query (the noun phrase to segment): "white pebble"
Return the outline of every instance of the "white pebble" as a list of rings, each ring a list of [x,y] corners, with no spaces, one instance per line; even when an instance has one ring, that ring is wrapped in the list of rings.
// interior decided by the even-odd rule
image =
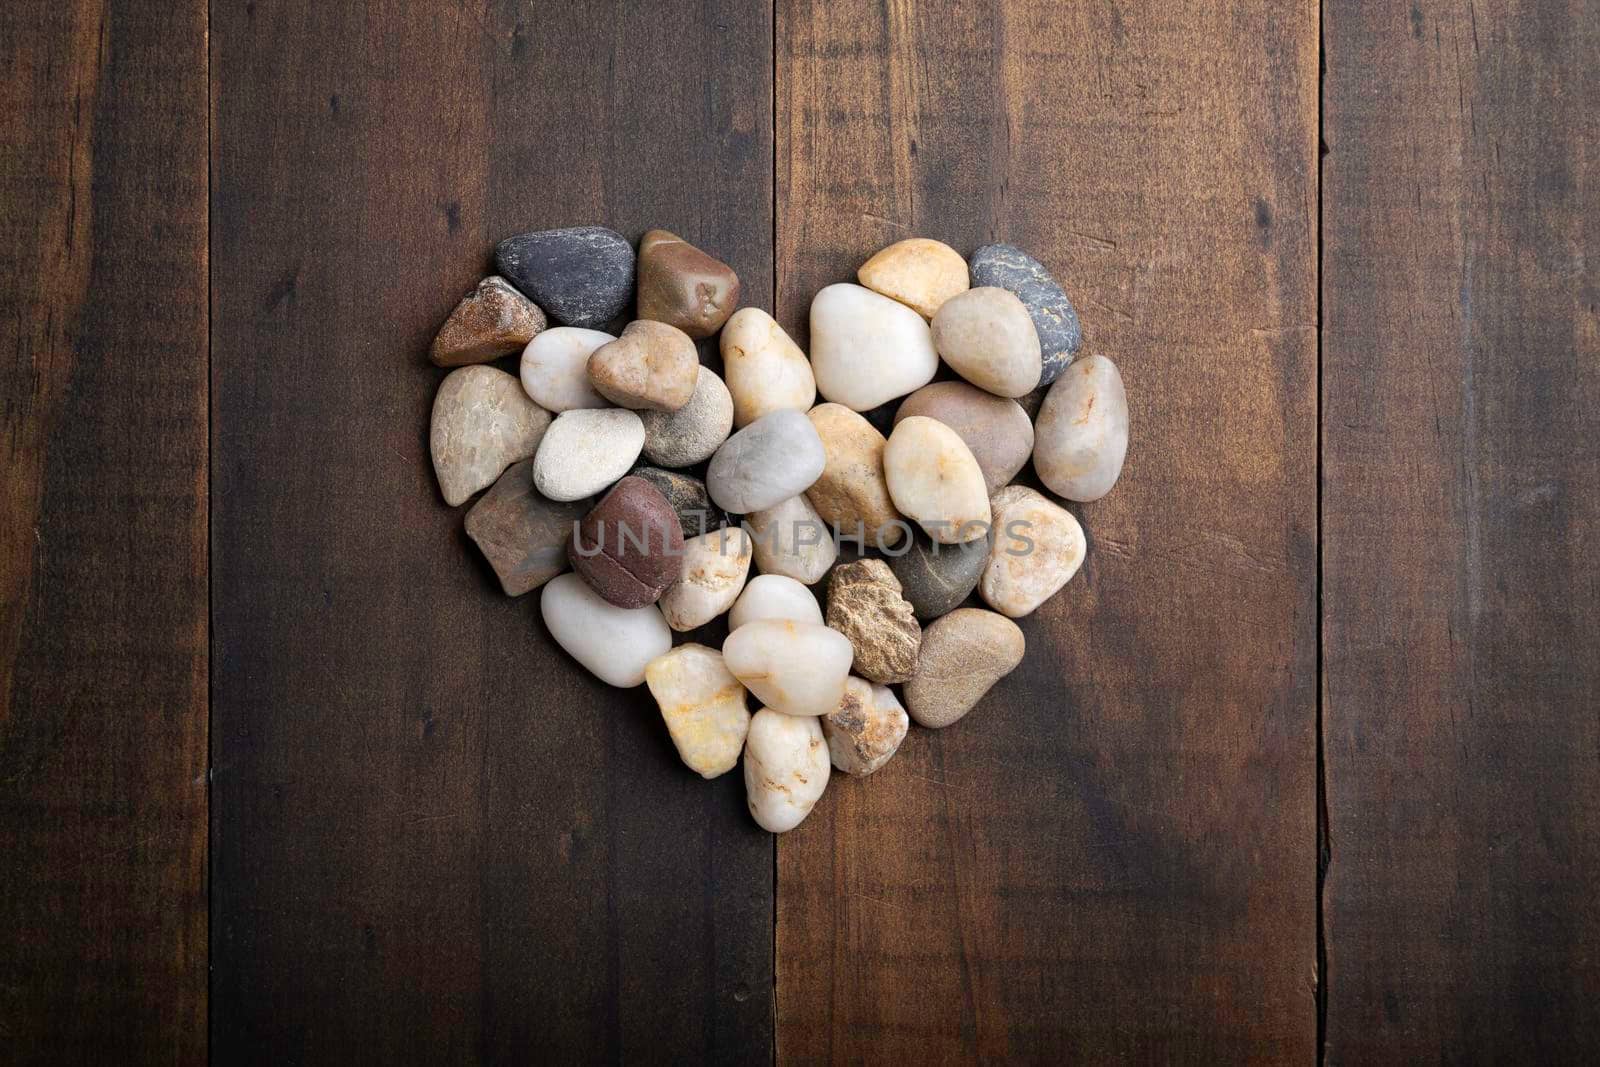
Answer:
[[[776,574],[762,574],[750,579],[731,609],[729,616],[729,628],[731,632],[748,623],[764,619],[783,619],[819,625],[823,625],[823,614],[814,594],[802,583],[792,578]]]
[[[661,597],[659,605],[670,627],[679,632],[691,630],[708,623],[728,610],[744,588],[752,557],[751,540],[741,528],[732,527],[719,529],[686,540],[682,563],[682,575]]]
[[[520,369],[521,382],[528,395],[546,409],[557,413],[577,409],[605,408],[611,405],[591,385],[587,371],[587,361],[594,350],[617,339],[614,335],[597,330],[563,326],[545,330],[528,343],[521,356]]]
[[[772,411],[788,409],[804,412],[813,405],[816,395],[816,385],[811,365],[806,356],[769,314],[757,308],[745,307],[735,312],[722,329],[719,342],[726,382],[734,403],[734,426],[741,428]]]
[[[750,513],[744,517],[753,535],[754,560],[758,570],[764,574],[785,576],[808,585],[820,580],[837,559],[837,546],[832,533],[805,496],[796,496],[767,509]]]
[[[986,536],[991,516],[986,484],[982,470],[961,437],[947,425],[925,416],[910,416],[894,427],[884,451],[884,470],[889,491],[896,507],[905,515],[916,520],[935,542],[954,545]]]
[[[853,649],[848,639],[825,626],[773,618],[748,623],[729,634],[722,651],[728,668],[768,707],[788,715],[811,716],[828,714],[838,706],[853,659]]]
[[[550,634],[563,649],[604,683],[621,688],[632,688],[644,682],[647,664],[671,648],[671,631],[659,610],[653,605],[635,609],[620,608],[607,603],[578,576],[570,572],[558,576],[542,587],[540,611]]]
[[[619,480],[627,473],[641,452],[645,437],[644,425],[637,413],[625,409],[578,409],[565,412],[555,419],[540,444],[534,463],[534,483],[541,495],[553,501],[572,501],[592,496]]]
[[[840,283],[822,288],[810,306],[811,358],[818,390],[824,398],[861,412],[912,392],[931,381],[939,365],[928,324],[914,309],[856,284]]]
[[[756,822],[769,832],[780,833],[792,829],[805,819],[825,790],[830,773],[829,751],[818,718],[793,718],[763,707],[752,717],[745,745],[743,767],[749,809]]]

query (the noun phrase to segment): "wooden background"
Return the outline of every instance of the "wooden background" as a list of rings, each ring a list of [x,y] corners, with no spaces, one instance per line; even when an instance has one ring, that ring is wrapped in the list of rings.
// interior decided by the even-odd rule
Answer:
[[[1592,0],[1384,4],[806,0],[627,3],[20,0],[0,6],[0,450],[0,1062],[784,1061],[1591,1062],[1600,1051],[1600,318],[1600,10]],[[1117,359],[1131,392],[1134,446],[1118,489],[1080,511],[1093,546],[1080,578],[1025,624],[1030,654],[974,717],[944,732],[917,731],[879,775],[835,782],[804,827],[775,841],[748,821],[737,774],[707,785],[682,771],[646,693],[609,691],[552,648],[532,599],[504,599],[434,488],[426,447],[430,337],[504,234],[580,222],[672,229],[735,265],[747,295],[802,337],[809,296],[900,236],[1020,243],[1054,267],[1078,302],[1091,348]]]

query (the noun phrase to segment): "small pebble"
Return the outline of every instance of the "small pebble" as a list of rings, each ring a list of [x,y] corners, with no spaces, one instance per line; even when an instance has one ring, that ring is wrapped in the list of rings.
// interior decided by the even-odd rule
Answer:
[[[978,585],[991,554],[989,539],[978,539],[959,545],[941,545],[919,534],[905,552],[889,559],[891,567],[902,586],[902,594],[913,607],[919,620],[926,623],[946,614],[960,606]]]
[[[587,371],[591,385],[603,397],[622,407],[638,410],[674,412],[686,405],[694,393],[699,363],[694,343],[684,332],[668,324],[646,320],[637,320],[628,324],[618,339],[595,350],[588,359]]]
[[[736,765],[745,742],[751,718],[743,685],[728,671],[718,650],[688,642],[652,660],[645,669],[645,680],[657,704],[681,759],[690,768],[707,780],[724,774]]]
[[[738,304],[740,284],[736,273],[728,266],[668,231],[658,229],[646,232],[639,245],[637,296],[637,317],[670,324],[696,339],[709,337],[721,328]]]
[[[998,680],[1019,666],[1025,651],[1024,635],[1014,622],[994,612],[962,607],[935,621],[924,633],[916,675],[904,686],[905,704],[912,718],[923,727],[938,728],[949,726],[964,716]]]
[[[625,475],[642,450],[645,434],[643,423],[635,412],[622,409],[578,409],[564,412],[551,423],[535,457],[534,478],[538,491],[550,500],[567,501],[593,496]]]
[[[1041,346],[1042,366],[1040,384],[1049,385],[1070,364],[1082,341],[1079,319],[1067,295],[1042,264],[1016,247],[1005,244],[993,244],[977,249],[970,259],[972,285],[1004,288],[1017,296],[1026,307],[1033,322]]]
[[[683,632],[705,625],[729,610],[744,588],[752,557],[750,538],[738,526],[716,530],[687,540],[684,546],[679,579],[661,596],[661,609],[672,630]]]
[[[608,603],[576,574],[567,573],[550,580],[541,591],[541,615],[550,634],[563,649],[600,680],[618,688],[632,688],[644,682],[647,664],[671,649],[672,632],[655,605],[628,610]]]
[[[504,239],[496,248],[497,270],[559,324],[590,328],[604,327],[619,316],[633,297],[635,257],[632,245],[617,232],[597,225],[525,233]]]
[[[651,462],[664,467],[681,467],[693,465],[707,460],[728,437],[733,425],[733,403],[728,390],[720,378],[708,368],[697,365],[697,376],[693,394],[687,403],[674,412],[641,411],[646,431],[643,453]]]
[[[792,830],[808,815],[825,790],[830,773],[829,751],[818,718],[793,718],[762,707],[751,718],[744,751],[743,768],[748,807],[757,824],[773,834]]]
[[[516,351],[529,343],[547,326],[543,312],[500,276],[490,276],[480,281],[475,290],[460,301],[434,340],[430,350],[430,360],[438,366],[453,367],[488,362]]]
[[[734,403],[734,425],[739,429],[776,410],[807,411],[815,402],[816,386],[811,365],[805,355],[770,315],[760,309],[748,307],[736,311],[722,331],[720,345],[726,382]]]
[[[835,568],[829,578],[826,619],[828,627],[847,637],[854,651],[853,665],[855,673],[875,683],[902,683],[911,677],[916,667],[922,632],[911,604],[902,597],[901,585],[885,562],[870,557]]]
[[[909,716],[891,689],[883,685],[874,685],[852,676],[847,681],[845,694],[838,708],[822,718],[821,723],[833,766],[839,771],[855,776],[867,776],[881,768],[895,753],[908,732]]]
[[[752,534],[755,565],[764,574],[782,575],[808,585],[815,583],[825,575],[837,558],[837,546],[832,533],[805,497],[797,495],[771,508],[747,514],[744,519]]]
[[[1071,513],[1027,486],[1009,486],[997,491],[991,502],[995,525],[992,551],[979,586],[980,595],[991,608],[1012,618],[1026,617],[1063,587],[1080,570],[1087,548],[1081,525]]]
[[[1026,307],[1013,293],[999,287],[981,287],[968,290],[947,301],[933,318],[931,329],[935,347],[941,357],[967,381],[995,395],[1011,398],[1026,395],[1038,386],[1042,367],[1040,343]]]
[[[727,525],[726,516],[712,504],[704,483],[695,477],[680,472],[651,467],[639,467],[631,472],[632,476],[644,478],[657,488],[676,512],[685,538],[695,537]]]
[[[985,536],[991,515],[983,473],[972,453],[953,429],[926,416],[913,416],[899,422],[890,436],[884,452],[884,471],[891,496],[899,511],[918,522],[932,539],[943,544],[961,543]]]
[[[930,417],[954,429],[972,453],[983,473],[987,490],[990,494],[1011,481],[1027,463],[1034,446],[1035,432],[1031,418],[1017,401],[997,396],[964,382],[945,381],[931,383],[905,399],[895,416],[896,423],[914,415]]]
[[[1033,460],[1041,481],[1053,492],[1072,501],[1091,502],[1107,494],[1119,478],[1127,452],[1129,437],[1129,415],[1125,389],[1117,366],[1104,356],[1092,355],[1076,362],[1051,388],[1038,415]]]
[[[492,366],[474,365],[452,370],[440,384],[431,412],[430,451],[439,486],[446,503],[454,507],[495,482],[509,465],[535,454],[552,423],[550,413],[531,400],[514,377]]]
[[[826,459],[822,473],[805,495],[820,516],[845,534],[862,537],[866,544],[886,549],[900,540],[907,526],[890,497],[883,473],[883,452],[887,439],[862,416],[841,404],[824,403],[807,413],[822,443]]]
[[[914,391],[932,380],[939,364],[927,322],[912,308],[860,286],[842,283],[827,286],[817,293],[810,306],[811,360],[819,393],[826,399],[862,412]]]
[[[594,389],[589,380],[587,366],[590,355],[597,349],[618,339],[609,333],[575,327],[557,327],[545,331],[531,341],[523,351],[520,364],[520,377],[526,393],[547,410],[557,414],[570,410],[610,407],[610,403]]]
[[[814,595],[806,586],[791,578],[775,574],[764,574],[751,577],[731,609],[728,622],[730,633],[747,623],[765,619],[781,619],[823,625],[823,615]]]
[[[625,608],[636,608],[655,603],[681,574],[685,544],[676,515],[666,499],[648,480],[627,476],[618,482],[572,531],[569,554],[574,570],[610,604]]]
[[[573,527],[588,510],[588,501],[558,502],[546,500],[534,490],[532,458],[513,464],[468,511],[464,529],[490,563],[507,595],[520,597],[565,570],[568,564],[567,549]]]
[[[894,243],[876,253],[859,268],[857,277],[862,286],[910,306],[925,318],[932,318],[947,300],[968,288],[969,282],[967,262],[953,248],[941,242],[925,238],[909,238]]]
[[[728,667],[765,706],[789,716],[819,716],[834,710],[842,697],[853,654],[849,640],[825,626],[769,618],[748,623],[731,632],[723,645],[723,655]]]
[[[716,451],[707,470],[706,483],[712,499],[718,506],[731,513],[744,514],[769,508],[804,492],[818,479],[825,465],[826,456],[816,431],[804,414],[789,409],[769,413],[733,435]]]

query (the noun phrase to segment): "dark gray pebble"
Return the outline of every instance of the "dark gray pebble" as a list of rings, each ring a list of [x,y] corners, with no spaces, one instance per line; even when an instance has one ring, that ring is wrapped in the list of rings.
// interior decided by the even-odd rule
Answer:
[[[630,473],[649,481],[664,496],[677,514],[684,537],[688,539],[713,531],[727,525],[727,516],[712,503],[704,482],[689,475],[654,467],[638,467]]]
[[[1068,296],[1042,264],[1016,247],[1005,244],[991,244],[978,249],[970,258],[969,267],[972,285],[1000,287],[1009,290],[1021,300],[1029,311],[1040,340],[1043,359],[1043,372],[1039,384],[1048,385],[1071,363],[1082,342],[1081,328],[1077,314]]]
[[[587,226],[519,234],[501,241],[496,250],[497,271],[561,324],[599,330],[615,320],[629,304],[634,287],[635,255],[632,245],[618,233],[605,227]]]
[[[958,545],[935,545],[919,532],[908,551],[898,555],[887,555],[890,567],[902,586],[902,595],[912,606],[918,619],[925,624],[961,606],[977,585],[990,557],[990,540],[984,538]]]

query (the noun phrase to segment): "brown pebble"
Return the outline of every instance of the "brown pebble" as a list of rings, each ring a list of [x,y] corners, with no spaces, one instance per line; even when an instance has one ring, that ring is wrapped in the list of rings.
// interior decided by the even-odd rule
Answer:
[[[971,608],[960,608],[940,618],[925,631],[916,672],[904,687],[905,704],[912,718],[923,727],[940,728],[951,725],[967,714],[996,682],[1019,666],[1025,651],[1025,636],[1014,622],[995,612]]]
[[[679,577],[685,545],[679,521],[670,503],[648,480],[631,475],[618,482],[572,532],[569,553],[574,570],[607,602],[621,608],[639,608],[656,602],[665,590]]]
[[[520,350],[547,327],[546,318],[541,310],[500,276],[490,276],[482,280],[475,289],[459,302],[432,343],[429,358],[435,365],[453,367],[488,362]]]
[[[575,522],[581,519],[590,502],[583,500],[567,503],[546,500],[535,491],[532,478],[533,459],[513,464],[466,514],[465,530],[491,564],[507,596],[520,596],[540,586],[567,568],[567,549]]]
[[[737,275],[731,268],[666,230],[651,230],[645,234],[639,245],[637,311],[639,318],[671,324],[697,340],[709,337],[720,329],[738,305],[740,285]]]
[[[885,684],[904,682],[915,672],[922,635],[911,604],[903,599],[900,584],[883,560],[864,559],[834,568],[828,583],[826,624],[849,639],[854,650],[854,671],[865,679]]]
[[[693,395],[700,365],[694,343],[683,331],[662,322],[638,320],[629,324],[618,339],[603,345],[591,353],[587,365],[589,380],[594,389],[612,403],[635,410],[675,411],[687,404]]]

